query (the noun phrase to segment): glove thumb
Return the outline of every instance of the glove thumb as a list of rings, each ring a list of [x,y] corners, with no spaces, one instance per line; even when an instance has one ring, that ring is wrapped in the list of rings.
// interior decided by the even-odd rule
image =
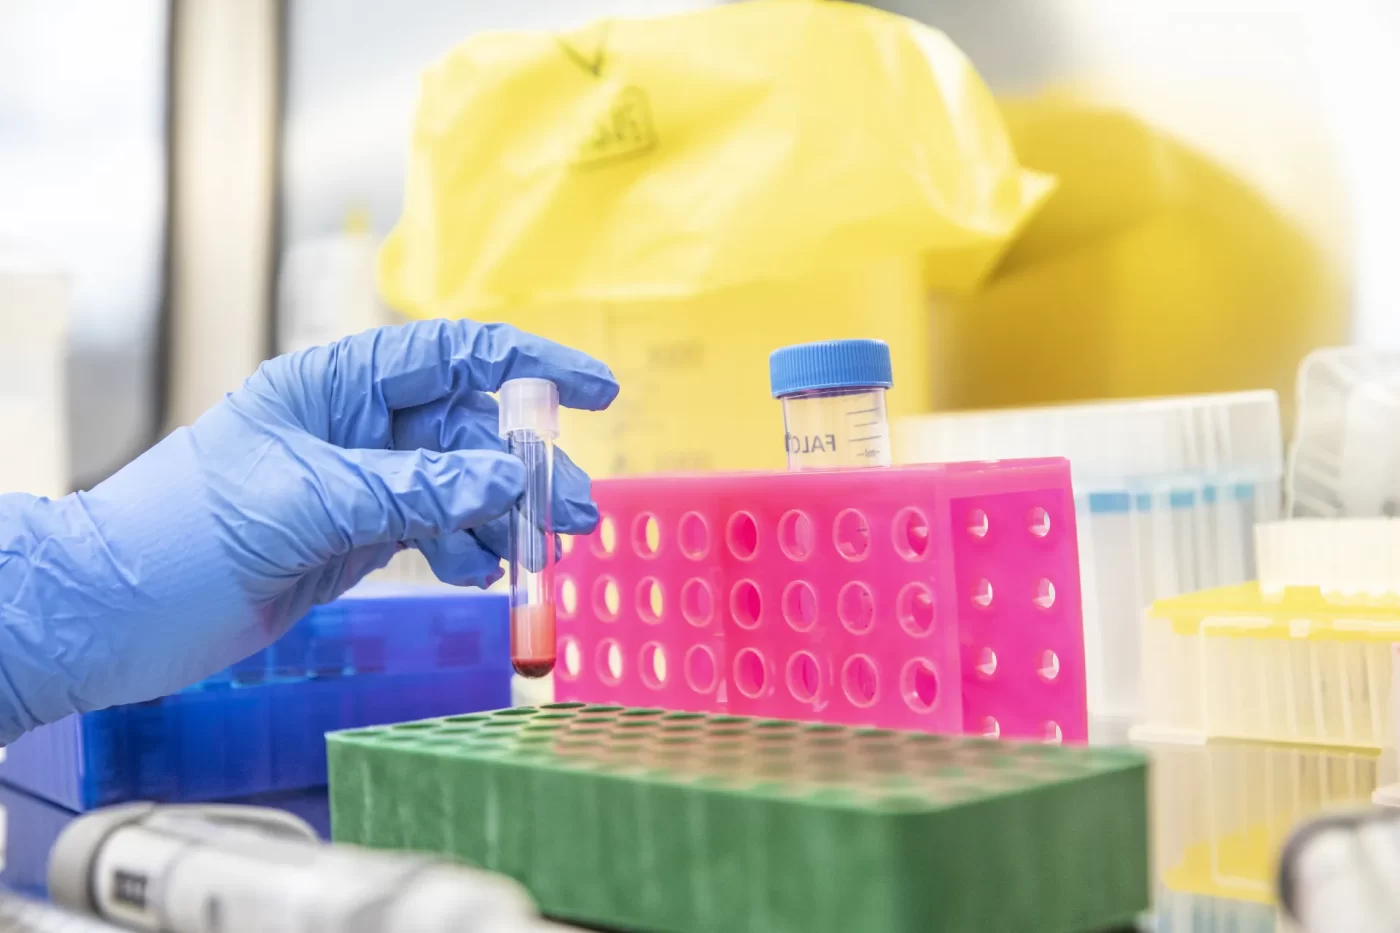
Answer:
[[[439,536],[480,525],[508,511],[524,491],[524,467],[517,457],[495,450],[441,451],[347,450],[332,448],[337,463],[325,480],[325,502],[331,525],[331,547],[340,555],[357,548]]]

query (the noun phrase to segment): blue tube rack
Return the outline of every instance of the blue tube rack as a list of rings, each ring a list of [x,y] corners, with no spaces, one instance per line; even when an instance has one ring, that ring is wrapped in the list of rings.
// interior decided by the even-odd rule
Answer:
[[[40,899],[47,898],[47,864],[53,845],[65,827],[80,814],[10,786],[0,783],[0,853],[0,887]],[[324,840],[330,840],[330,819],[328,793],[324,787],[311,790],[285,792],[221,801],[225,803],[243,804],[283,809],[306,820]]]
[[[46,896],[46,870],[49,852],[60,833],[77,814],[42,799],[0,784],[0,809],[3,813],[4,857],[0,861],[0,886],[33,897],[42,898]]]
[[[312,610],[272,646],[177,694],[157,700],[85,713],[32,731],[12,744],[0,766],[0,779],[75,812],[127,801],[194,802],[319,787],[326,785],[325,732],[502,707],[510,704],[508,600],[504,594],[430,587],[410,589],[366,589]]]

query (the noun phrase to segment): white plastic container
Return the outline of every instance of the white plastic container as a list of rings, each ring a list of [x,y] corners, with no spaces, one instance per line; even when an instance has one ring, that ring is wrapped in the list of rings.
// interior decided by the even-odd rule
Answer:
[[[69,447],[69,425],[66,382],[68,359],[69,287],[66,277],[55,268],[6,249],[0,243],[0,438],[0,493],[19,491],[58,498],[70,491],[72,481]]]
[[[1279,516],[1283,459],[1277,396],[1271,391],[1250,392],[899,418],[894,427],[895,461],[901,463],[1063,456],[1071,461],[1076,504],[1083,597],[1091,741],[1121,741],[1137,718],[1140,699],[1141,611],[1158,598],[1251,579],[1255,575],[1252,526]]]
[[[1400,594],[1400,518],[1297,518],[1284,521],[1261,523],[1255,530],[1260,589],[1266,597],[1281,596],[1287,587],[1317,587],[1328,600],[1335,602]]]
[[[1297,420],[1288,459],[1287,512],[1290,516],[1361,517],[1400,515],[1400,351],[1380,351],[1357,347],[1324,348],[1308,355],[1300,365],[1297,384]]]

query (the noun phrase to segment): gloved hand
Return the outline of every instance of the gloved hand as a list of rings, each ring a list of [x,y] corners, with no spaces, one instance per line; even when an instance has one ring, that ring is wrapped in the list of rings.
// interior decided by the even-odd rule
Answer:
[[[166,696],[270,644],[313,605],[333,599],[405,546],[418,547],[445,582],[485,585],[499,577],[509,509],[523,490],[523,469],[497,435],[497,405],[488,394],[509,378],[531,376],[555,381],[563,406],[596,410],[608,406],[619,389],[609,369],[588,356],[502,325],[436,320],[373,331],[271,361],[190,427],[179,429],[92,491],[51,500],[18,494],[0,496],[0,743],[7,743],[29,728],[75,712]],[[592,530],[598,518],[586,475],[560,453],[556,456],[553,515],[556,531],[581,534]]]

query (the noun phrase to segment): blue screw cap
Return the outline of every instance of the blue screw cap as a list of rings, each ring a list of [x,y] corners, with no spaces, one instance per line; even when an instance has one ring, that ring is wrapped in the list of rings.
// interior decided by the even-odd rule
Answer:
[[[819,342],[783,347],[770,354],[770,380],[772,396],[779,398],[795,393],[814,390],[865,387],[892,388],[892,364],[888,343],[873,339],[845,339]]]

